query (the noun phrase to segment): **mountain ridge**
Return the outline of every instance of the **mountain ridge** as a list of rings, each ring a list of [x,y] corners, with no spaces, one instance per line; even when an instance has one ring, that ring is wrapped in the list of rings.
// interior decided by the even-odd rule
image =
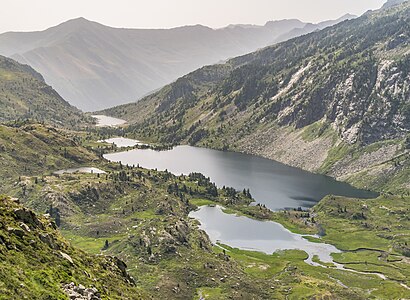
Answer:
[[[86,111],[93,111],[135,100],[202,66],[220,62],[236,56],[245,54],[274,43],[276,38],[295,28],[299,28],[304,23],[293,20],[284,20],[273,22],[267,22],[264,26],[256,27],[237,26],[214,29],[201,25],[186,26],[170,29],[142,29],[114,28],[78,17],[43,31],[21,33],[11,32],[0,34],[0,53],[23,63],[31,65],[43,75],[47,83],[51,85],[70,103]]]
[[[57,126],[62,126],[76,128],[92,123],[92,120],[67,102],[53,89],[45,83],[43,76],[28,65],[24,65],[6,57],[0,56],[0,122],[8,122],[29,119],[35,119],[39,122],[45,122]]]
[[[354,19],[358,16],[351,14],[348,13],[335,20],[332,20],[320,22],[316,24],[312,23],[306,23],[303,27],[299,28],[296,27],[290,31],[284,34],[279,36],[275,41],[276,43],[284,41],[303,35],[308,34],[315,31],[324,29],[324,28],[332,26],[344,21]]]
[[[399,6],[366,14],[359,18],[287,41],[231,60],[224,64],[205,67],[182,77],[172,84],[136,103],[109,109],[104,112],[136,124],[130,129],[135,135],[166,143],[188,143],[201,146],[238,151],[259,155],[309,170],[328,174],[340,179],[366,183],[358,178],[367,176],[368,182],[380,189],[385,184],[387,168],[400,180],[399,189],[409,188],[404,181],[408,172],[408,148],[406,140],[410,132],[409,87],[410,42],[409,31],[410,4],[406,3]],[[369,159],[368,152],[372,153],[376,159]],[[354,164],[363,167],[355,169]],[[336,162],[341,170],[336,170]]]

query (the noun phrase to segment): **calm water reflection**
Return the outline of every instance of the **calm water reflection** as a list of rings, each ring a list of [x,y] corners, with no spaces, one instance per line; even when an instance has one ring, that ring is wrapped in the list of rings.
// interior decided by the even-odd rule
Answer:
[[[120,148],[123,147],[132,147],[138,145],[147,145],[137,140],[121,137],[113,137],[115,138],[111,138],[101,141],[107,143],[114,144],[118,147]]]
[[[225,152],[188,146],[179,146],[167,151],[142,150],[138,149],[105,155],[106,159],[132,165],[139,165],[146,168],[162,170],[167,170],[177,175],[198,172],[210,177],[219,187],[228,186],[241,190],[245,188],[250,188],[251,193],[257,202],[264,204],[272,210],[276,210],[285,208],[310,207],[328,194],[362,198],[372,198],[378,195],[375,193],[354,188],[348,184],[340,182],[326,176],[314,174],[270,160],[251,155],[229,152]]]
[[[107,116],[103,115],[93,115],[94,118],[97,119],[97,127],[113,127],[125,124],[127,122],[124,120]]]
[[[75,168],[65,169],[54,172],[54,174],[63,175],[61,174],[66,174],[81,173],[100,174],[105,174],[106,172],[100,169],[92,167],[82,167],[78,168]]]
[[[313,265],[316,265],[312,260],[313,256],[317,255],[322,262],[332,262],[331,253],[336,253],[340,252],[337,248],[331,245],[323,243],[316,243],[310,242],[299,235],[291,232],[278,223],[267,221],[260,221],[241,216],[225,214],[219,206],[214,207],[204,206],[197,211],[191,212],[189,216],[199,220],[201,224],[200,228],[207,232],[208,235],[213,243],[220,242],[229,246],[246,250],[258,251],[270,254],[278,250],[297,249],[305,251],[309,256],[307,262]]]

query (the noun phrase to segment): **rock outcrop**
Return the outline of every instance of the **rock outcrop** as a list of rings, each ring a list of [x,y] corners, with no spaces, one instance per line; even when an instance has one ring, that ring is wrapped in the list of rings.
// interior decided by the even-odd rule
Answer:
[[[101,296],[97,289],[95,288],[86,288],[81,284],[77,286],[72,282],[62,286],[64,290],[67,294],[70,300],[101,300]]]

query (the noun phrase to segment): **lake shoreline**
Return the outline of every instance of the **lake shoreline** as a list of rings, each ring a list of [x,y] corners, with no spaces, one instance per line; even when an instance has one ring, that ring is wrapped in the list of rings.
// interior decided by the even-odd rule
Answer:
[[[379,193],[380,192],[373,189],[365,188],[361,186],[355,182],[349,182],[345,180],[341,180],[337,177],[330,174],[325,173],[321,172],[317,169],[311,169],[305,168],[284,162],[275,157],[275,159],[267,155],[263,155],[263,153],[257,153],[254,151],[247,151],[244,147],[243,149],[239,148],[234,150],[229,149],[225,149],[218,147],[208,147],[210,146],[205,147],[200,145],[193,146],[202,149],[207,149],[214,150],[231,153],[238,153],[246,155],[250,155],[285,165],[286,166],[294,168],[308,172],[313,174],[327,176],[339,182],[343,182],[348,184],[356,188],[364,190],[371,192]],[[173,145],[154,144],[147,142],[144,146],[138,149],[147,149],[143,147],[147,147],[156,151],[164,151],[171,150],[175,147],[180,146],[192,146],[184,143],[180,143]],[[105,117],[123,121],[124,122],[120,124],[127,127],[128,121],[123,119],[117,119],[117,118],[105,115],[96,115],[92,117],[99,117],[103,116]],[[111,124],[110,126],[119,126],[116,124]],[[126,137],[130,139],[135,139],[132,137]]]
[[[242,215],[247,218],[256,220],[261,221],[267,221],[278,224],[282,226],[291,232],[297,234],[306,235],[315,234],[318,232],[318,228],[316,227],[306,229],[300,226],[296,225],[291,222],[289,224],[289,219],[278,217],[280,214],[284,214],[287,212],[283,210],[277,211],[273,211],[267,208],[265,209],[269,211],[268,215],[262,216],[255,213],[255,207],[257,210],[258,206],[242,205],[233,205],[228,208],[233,213]],[[330,242],[324,239],[323,242],[329,245],[335,246],[334,243]],[[326,264],[317,263],[316,260],[317,266],[328,268]],[[314,258],[310,254],[308,258],[313,262]],[[245,249],[244,251],[253,251],[250,249]],[[226,151],[225,152],[237,153],[238,152]],[[324,199],[320,199],[318,203],[319,203]],[[207,148],[199,148],[202,149],[209,149]],[[195,209],[189,212],[192,213]],[[295,206],[294,210],[297,211]],[[351,271],[346,269],[345,269],[347,271]],[[270,159],[267,160],[271,161]]]
[[[136,148],[139,149],[151,149],[157,151],[167,151],[179,146],[188,146],[195,147],[201,149],[214,150],[229,153],[241,154],[253,156],[258,158],[265,159],[269,161],[281,164],[285,166],[297,169],[302,171],[311,173],[312,174],[326,176],[331,178],[339,182],[342,182],[350,185],[358,189],[364,190],[369,192],[373,192],[378,194],[381,192],[374,189],[364,188],[361,186],[354,183],[356,182],[349,182],[328,174],[321,172],[318,170],[311,170],[298,166],[292,165],[270,157],[265,155],[263,155],[249,151],[238,149],[233,150],[231,149],[225,149],[218,147],[206,147],[199,145],[192,145],[185,143],[180,143],[171,145],[159,144],[152,144],[151,142],[147,142],[147,148]],[[126,138],[135,139],[132,137],[128,137]]]
[[[199,228],[205,231],[214,244],[224,244],[246,251],[255,251],[264,253],[270,255],[278,251],[291,250],[300,250],[305,252],[309,255],[305,262],[313,266],[318,266],[319,264],[313,261],[316,255],[322,263],[334,263],[331,253],[341,253],[341,251],[332,245],[324,242],[312,242],[307,239],[305,235],[294,233],[288,229],[283,224],[270,220],[260,220],[254,219],[236,212],[226,212],[224,206],[218,204],[215,206],[204,205],[190,212],[188,216],[195,219],[200,223]],[[231,240],[225,235],[228,226],[237,227],[243,223],[246,224],[246,230],[236,232],[234,235],[238,241]],[[272,230],[257,230],[252,224],[266,227],[270,226]],[[224,222],[221,218],[225,218],[225,223],[223,226],[214,224],[217,222]],[[320,238],[316,234],[310,236]],[[254,236],[260,236],[257,240]],[[285,244],[279,247],[280,243]]]
[[[201,173],[208,177],[220,187],[225,186],[233,187],[238,190],[249,189],[257,202],[267,206],[274,211],[301,207],[306,209],[313,206],[327,195],[337,195],[355,198],[371,199],[380,196],[375,192],[356,188],[347,183],[336,180],[326,175],[316,174],[272,160],[251,155],[234,152],[228,152],[185,145],[179,145],[169,150],[161,151],[143,147],[137,147],[123,151],[107,153],[102,157],[113,162],[120,162],[124,165],[139,165],[148,169],[167,170],[176,175],[185,174],[196,172]]]

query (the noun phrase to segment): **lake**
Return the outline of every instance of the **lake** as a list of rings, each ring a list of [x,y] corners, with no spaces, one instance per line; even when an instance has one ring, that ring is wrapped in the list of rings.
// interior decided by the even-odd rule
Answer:
[[[244,188],[249,188],[252,195],[257,202],[265,205],[272,210],[280,210],[286,208],[295,208],[299,207],[308,208],[312,206],[325,196],[329,194],[351,197],[364,198],[375,198],[378,193],[357,189],[346,183],[339,182],[330,177],[311,173],[300,169],[287,166],[278,162],[251,155],[231,152],[226,152],[189,146],[179,146],[167,151],[156,151],[149,149],[136,149],[128,151],[103,155],[108,160],[130,165],[139,165],[145,168],[162,170],[166,169],[176,175],[199,172],[210,178],[218,187],[227,186],[240,190]]]
[[[79,168],[73,168],[65,169],[54,172],[54,174],[60,175],[65,174],[81,173],[98,174],[105,174],[106,172],[97,168],[91,167],[81,167]]]
[[[118,147],[120,148],[125,147],[133,147],[137,145],[147,145],[137,140],[121,137],[113,137],[115,138],[111,138],[101,141],[107,143],[114,144]]]
[[[113,127],[125,124],[127,122],[124,120],[120,119],[103,115],[92,115],[94,116],[91,116],[97,120],[97,127]]]
[[[271,254],[279,250],[292,249],[297,249],[305,251],[310,257],[305,261],[312,265],[318,265],[311,260],[316,254],[322,262],[332,262],[331,253],[338,253],[341,251],[332,245],[321,243],[310,242],[302,237],[301,235],[292,233],[280,224],[269,221],[259,221],[242,216],[238,216],[230,214],[225,214],[220,206],[212,207],[208,206],[204,206],[195,211],[191,212],[189,216],[200,221],[200,228],[206,231],[211,240],[215,244],[218,242],[237,248],[245,250],[257,251]]]

